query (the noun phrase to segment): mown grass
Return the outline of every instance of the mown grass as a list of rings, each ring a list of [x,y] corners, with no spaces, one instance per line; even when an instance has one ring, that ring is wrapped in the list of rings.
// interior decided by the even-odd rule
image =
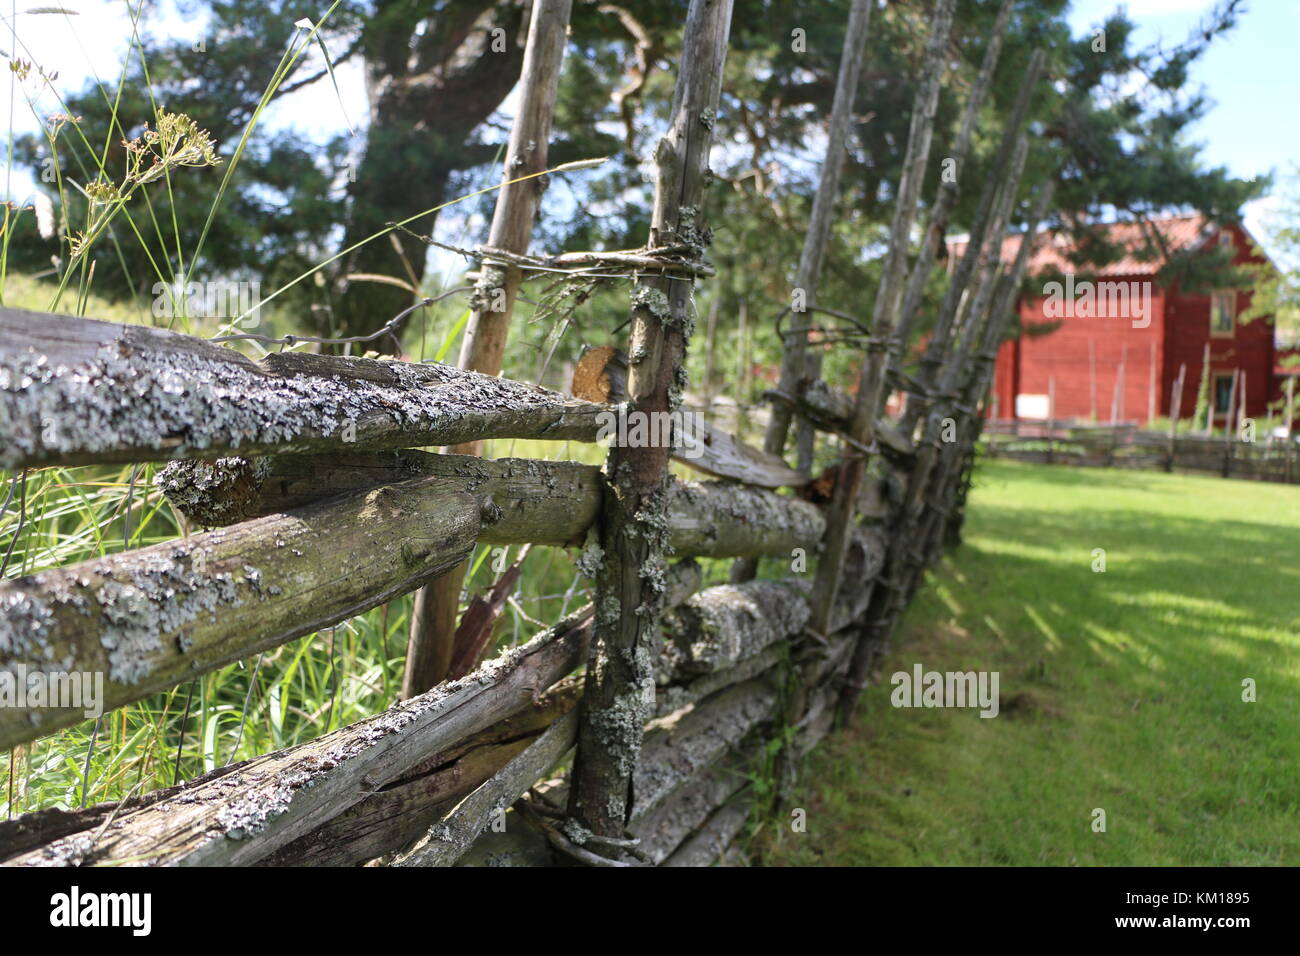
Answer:
[[[807,761],[796,802],[808,812],[805,834],[782,821],[759,828],[752,848],[769,864],[1046,865],[1296,864],[1300,854],[1300,488],[1211,478],[994,462],[980,465],[963,544],[937,569],[910,609],[848,732],[830,737]],[[927,671],[997,670],[1001,676],[1002,713],[983,720],[972,710],[894,709],[889,676],[920,662]],[[1257,702],[1244,703],[1242,681],[1256,681]],[[1106,811],[1106,832],[1091,828],[1096,807]],[[1093,571],[1096,548],[1105,549],[1105,573]]]

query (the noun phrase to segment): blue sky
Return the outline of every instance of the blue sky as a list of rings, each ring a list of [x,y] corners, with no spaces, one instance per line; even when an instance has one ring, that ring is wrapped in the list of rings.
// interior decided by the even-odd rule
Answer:
[[[1276,172],[1282,187],[1287,176],[1293,177],[1300,160],[1300,72],[1295,68],[1300,54],[1300,0],[1246,0],[1246,9],[1233,32],[1216,40],[1204,57],[1192,69],[1191,82],[1204,89],[1214,105],[1206,117],[1193,128],[1192,140],[1203,145],[1206,165],[1222,165],[1239,178]],[[1159,41],[1170,47],[1179,44],[1213,8],[1212,0],[1130,0],[1125,6],[1131,19],[1141,27],[1135,39],[1144,44]],[[1072,4],[1070,20],[1077,34],[1101,23],[1108,13],[1122,5],[1110,0],[1077,0]],[[1268,197],[1246,209],[1246,225],[1262,240],[1261,230],[1280,204],[1276,197]]]
[[[1224,165],[1235,175],[1247,177],[1271,172],[1292,173],[1300,160],[1300,123],[1296,111],[1300,98],[1300,0],[1247,0],[1237,29],[1217,42],[1193,70],[1191,82],[1203,88],[1216,105],[1194,129],[1193,138],[1205,147],[1204,157],[1210,165]],[[94,74],[111,87],[131,33],[123,0],[66,0],[58,5],[78,15],[18,15],[18,43],[10,37],[12,20],[7,14],[0,28],[0,47],[60,72],[59,88],[73,90]],[[1138,42],[1177,45],[1212,9],[1214,0],[1130,0],[1124,5],[1139,27]],[[308,134],[323,136],[345,129],[342,112],[329,83],[320,83],[276,105],[270,123],[292,123]],[[1099,23],[1120,4],[1112,0],[1074,0],[1069,18],[1077,34]],[[354,65],[339,71],[347,112],[354,122],[365,116],[366,105],[359,69]],[[194,39],[201,35],[201,24],[183,20],[165,3],[163,18],[148,25],[153,33]],[[0,122],[18,132],[34,130],[34,121],[20,94],[11,113],[9,96],[0,95]],[[1259,237],[1279,201],[1271,196],[1247,209],[1247,224]],[[17,199],[30,195],[32,183],[26,170],[6,170],[5,177]],[[38,105],[46,112],[54,112],[58,106],[47,94]],[[10,9],[30,9],[35,3],[11,4]]]

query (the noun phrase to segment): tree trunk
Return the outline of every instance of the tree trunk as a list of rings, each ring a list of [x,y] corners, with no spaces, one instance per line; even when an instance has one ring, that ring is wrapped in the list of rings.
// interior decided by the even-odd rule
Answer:
[[[390,224],[445,203],[452,174],[483,161],[482,151],[465,149],[474,130],[493,113],[514,86],[523,54],[520,32],[525,8],[509,0],[461,0],[432,15],[421,5],[381,1],[364,37],[372,117],[364,154],[357,166],[342,249],[364,243],[343,258],[337,279],[337,299],[332,314],[323,317],[322,333],[335,337],[370,333],[413,303],[424,277],[427,246],[412,236],[393,231],[400,253],[389,236],[371,237],[386,230]],[[412,231],[430,235],[438,214],[433,211],[408,225]],[[386,276],[410,285],[406,288],[350,276]],[[377,340],[371,347],[381,352],[397,354],[392,338]]]

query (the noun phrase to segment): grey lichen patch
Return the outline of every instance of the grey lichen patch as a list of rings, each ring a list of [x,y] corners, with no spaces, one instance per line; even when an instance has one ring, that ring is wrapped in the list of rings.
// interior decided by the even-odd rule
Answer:
[[[570,817],[563,821],[561,828],[566,837],[576,845],[581,846],[588,842],[594,835],[592,831],[574,818]]]
[[[266,785],[252,790],[221,807],[216,814],[217,823],[221,831],[226,837],[237,840],[253,836],[263,831],[270,820],[287,812],[297,791],[311,782],[311,776],[304,771],[277,776]]]
[[[60,365],[33,348],[0,356],[0,467],[109,456],[121,459],[129,453],[147,452],[173,458],[234,449],[308,451],[318,447],[323,439],[349,440],[347,428],[352,425],[358,448],[432,443],[498,436],[485,423],[483,415],[508,425],[512,413],[537,411],[554,418],[547,437],[582,437],[593,424],[568,417],[577,404],[548,390],[444,366],[356,359],[331,359],[299,353],[275,353],[258,365],[194,339],[125,326],[115,341],[102,342],[94,352],[76,351],[76,359]],[[214,473],[211,480],[229,480]]]
[[[176,649],[185,654],[189,639],[182,632],[202,615],[211,615],[225,607],[236,607],[243,603],[234,574],[215,568],[198,570],[189,549],[179,546],[166,552],[148,551],[115,559],[112,576],[94,589],[94,599],[100,607],[104,623],[100,636],[101,645],[107,653],[111,679],[124,684],[138,683],[154,669],[157,654],[163,647],[162,635],[177,634]],[[260,589],[261,571],[250,565],[243,565],[241,578],[245,585],[255,590]]]
[[[639,307],[644,308],[662,321],[671,321],[671,308],[669,300],[666,294],[660,290],[646,285],[639,285],[633,288],[632,297],[632,304],[634,308]]]
[[[505,266],[493,263],[484,263],[480,270],[479,278],[471,295],[469,304],[474,311],[484,312],[501,311],[507,277]]]
[[[615,626],[621,618],[622,610],[621,603],[617,596],[608,594],[600,599],[597,614],[597,623],[602,626]]]
[[[787,582],[757,580],[738,585],[720,585],[696,594],[666,616],[664,629],[667,636],[663,662],[659,667],[661,679],[666,671],[678,680],[729,668],[782,639],[799,634],[809,619],[810,609],[807,599],[800,589]]]
[[[723,481],[679,481],[672,486],[671,493],[676,501],[729,519],[733,522],[764,529],[769,537],[812,542],[819,541],[824,534],[825,517],[814,504],[771,492]]]
[[[684,365],[679,364],[673,368],[673,377],[668,389],[669,408],[675,410],[681,407],[684,395],[689,385],[689,374]],[[681,436],[674,435],[674,447],[678,448],[682,447]]]
[[[620,775],[629,776],[635,770],[644,725],[651,715],[641,684],[640,683],[615,697],[609,706],[591,713],[590,717],[591,725],[604,750],[614,762]]]
[[[594,579],[603,567],[605,559],[605,552],[599,543],[593,538],[574,561],[575,571],[589,578]]]
[[[0,597],[0,654],[7,658],[32,661],[53,659],[54,649],[48,637],[54,621],[54,612],[46,603],[38,598],[18,591]]]
[[[270,471],[271,463],[267,458],[250,459],[231,456],[214,460],[188,459],[169,462],[155,477],[154,483],[175,507],[191,521],[209,527],[228,525],[252,516],[262,485]]]

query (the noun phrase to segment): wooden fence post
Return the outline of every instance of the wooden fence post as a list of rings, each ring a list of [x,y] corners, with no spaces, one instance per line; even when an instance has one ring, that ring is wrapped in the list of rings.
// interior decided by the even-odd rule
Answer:
[[[1224,437],[1224,447],[1222,463],[1222,477],[1230,477],[1234,438],[1234,414],[1236,410],[1236,401],[1240,371],[1234,368],[1229,393],[1228,405],[1225,416]],[[1211,394],[1211,408],[1213,408],[1214,398]]]
[[[866,463],[865,456],[874,447],[877,413],[881,403],[887,360],[887,342],[891,339],[905,271],[911,231],[930,150],[939,90],[954,11],[954,0],[937,0],[921,83],[914,101],[908,148],[891,227],[890,243],[873,307],[870,342],[860,370],[859,387],[852,420],[846,457],[838,472],[828,518],[827,534],[814,585],[814,608],[811,629],[824,635],[842,572],[847,544]]]
[[[1293,427],[1293,420],[1295,412],[1295,374],[1290,374],[1287,379],[1287,394],[1285,410],[1285,433],[1286,451],[1285,478],[1287,483],[1291,483],[1293,479],[1293,454],[1294,450]]]
[[[1172,386],[1170,413],[1170,419],[1168,449],[1165,471],[1171,473],[1174,469],[1176,458],[1177,426],[1180,418],[1182,398],[1186,368],[1186,363],[1182,363],[1177,377]]]
[[[924,553],[927,549],[919,506],[928,487],[941,489],[934,495],[942,508],[943,490],[949,479],[943,464],[931,471],[919,459],[914,465],[905,502],[890,540],[882,574],[875,587],[860,638],[855,646],[847,675],[836,706],[838,722],[842,725],[849,720],[871,663],[872,648],[885,641],[913,586],[913,579],[923,570],[918,562],[905,561],[907,553]],[[1049,181],[1041,190],[1030,213],[1016,259],[999,286],[980,336],[974,362],[966,371],[962,393],[953,404],[971,408],[990,385],[998,351],[1012,314],[1014,303],[1032,251],[1033,237],[1053,198],[1054,183]],[[966,421],[967,428],[978,429],[980,423],[971,416]]]
[[[923,240],[909,277],[898,319],[897,338],[905,347],[920,308],[923,293],[938,254],[946,240],[947,230],[960,193],[960,178],[969,150],[980,108],[991,85],[1005,33],[1010,21],[1014,0],[1004,0],[990,35],[979,73],[971,88],[964,108],[957,138],[946,160],[951,160],[955,174],[951,179],[943,176],[931,209]],[[891,358],[895,371],[904,351],[900,348]]]
[[[597,573],[596,622],[579,721],[578,742],[568,803],[572,826],[598,840],[622,840],[633,804],[632,775],[637,765],[644,725],[652,711],[654,650],[664,581],[665,505],[669,446],[651,441],[647,447],[611,447],[600,542],[604,557]],[[656,149],[657,176],[649,247],[686,246],[697,260],[708,242],[700,211],[729,35],[733,0],[692,0],[684,29],[684,43],[668,131]],[[666,259],[664,272],[640,277],[633,291],[626,415],[663,416],[676,411],[684,378],[682,363],[691,323],[692,283],[689,273],[674,276]],[[592,844],[614,856],[618,844]]]
[[[573,0],[537,0],[532,12],[520,80],[520,100],[505,159],[504,178],[508,181],[546,168],[554,105]],[[402,693],[404,700],[419,695],[446,678],[452,655],[461,592],[468,567],[468,562],[452,569],[418,590],[413,604]],[[519,267],[483,260],[472,304],[473,310],[465,331],[458,365],[462,368],[495,376],[501,372],[504,351],[521,275]],[[488,247],[512,253],[526,254],[545,180],[537,178],[503,186],[498,195],[489,234]],[[483,443],[476,441],[449,447],[450,452],[478,456]]]
[[[794,396],[808,370],[808,337],[813,311],[817,303],[816,292],[830,231],[847,149],[847,141],[864,53],[864,45],[874,0],[853,0],[842,50],[828,133],[828,142],[795,280],[795,288],[803,290],[805,309],[791,311],[790,327],[785,335],[777,389],[784,396]],[[792,406],[782,399],[770,404],[770,415],[764,441],[764,451],[783,456],[793,415]],[[733,565],[730,577],[737,583],[753,579],[757,571],[757,560],[744,558]]]
[[[972,280],[978,278],[977,268],[981,261],[1000,186],[1011,160],[1045,61],[1045,53],[1040,49],[1033,54],[1027,67],[1011,115],[1008,119],[996,157],[988,173],[971,227],[967,246],[951,277],[917,373],[917,382],[924,393],[928,393],[934,386],[947,353],[964,294]],[[924,413],[928,400],[926,394],[921,394],[908,404],[902,427],[904,433],[909,435]]]
[[[810,318],[817,301],[816,292],[835,209],[852,119],[852,112],[864,55],[864,45],[875,0],[853,0],[842,50],[828,133],[827,147],[795,278],[795,287],[803,291],[805,309],[792,309],[790,326],[785,336],[778,387],[785,394],[792,395],[804,375]],[[773,402],[764,444],[765,451],[780,455],[784,452],[792,414],[791,406],[782,402]]]

